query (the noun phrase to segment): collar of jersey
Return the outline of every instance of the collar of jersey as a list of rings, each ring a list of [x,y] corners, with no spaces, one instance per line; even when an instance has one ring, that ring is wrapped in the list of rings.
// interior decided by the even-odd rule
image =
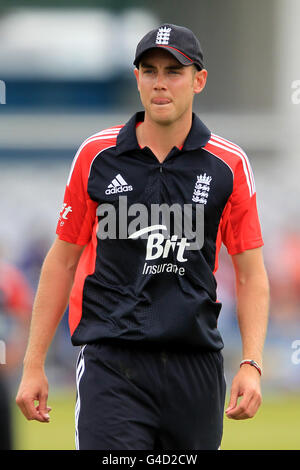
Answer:
[[[138,149],[141,150],[138,143],[136,135],[136,123],[144,121],[144,111],[141,111],[134,114],[130,119],[123,127],[118,134],[117,141],[116,151],[118,155],[130,151]],[[194,112],[192,115],[192,126],[183,146],[182,151],[190,151],[205,147],[211,136],[211,132]]]

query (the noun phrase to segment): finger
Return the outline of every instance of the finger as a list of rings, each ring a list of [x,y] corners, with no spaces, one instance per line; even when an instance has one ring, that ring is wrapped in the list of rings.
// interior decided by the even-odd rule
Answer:
[[[253,418],[256,414],[260,406],[261,402],[261,397],[253,397],[249,404],[247,410],[246,408],[245,412],[240,415],[239,415],[237,419],[246,419]]]
[[[28,420],[36,420],[42,422],[46,421],[45,420],[37,410],[34,403],[35,402],[35,398],[31,397],[26,397],[26,396],[22,398],[21,406],[20,407],[23,413]]]
[[[243,396],[243,398],[240,402],[235,408],[231,410],[227,413],[227,417],[233,419],[243,419],[243,417],[247,411],[248,406],[248,402],[247,400],[245,401]]]
[[[47,414],[51,412],[52,408],[48,406],[46,408],[47,411],[46,412]],[[39,412],[39,405],[37,405],[36,408]]]
[[[245,393],[242,399],[236,408],[232,410],[227,414],[228,418],[239,420],[237,419],[246,419],[251,417],[254,416],[253,412],[256,408],[256,398],[253,392],[247,392],[249,393]]]
[[[39,404],[36,408],[37,410],[40,414],[45,420],[49,421],[50,417],[48,413],[47,401],[48,397],[47,393],[42,393],[39,399]]]
[[[31,399],[23,394],[19,395],[18,395],[16,399],[16,402],[24,416],[29,420],[32,419],[32,414],[30,410],[30,401]],[[32,401],[33,401],[34,404],[34,398]]]
[[[35,405],[35,401],[37,400],[34,400],[28,404],[27,407],[28,412],[29,416],[29,420],[36,420],[40,422],[45,422],[45,419],[43,415],[37,410],[37,406]]]
[[[23,403],[20,398],[17,398],[16,401],[18,406],[20,410],[27,419],[28,419],[27,412],[25,407]]]
[[[239,395],[239,391],[237,387],[232,386],[231,392],[230,399],[227,409],[225,410],[226,414],[231,410],[235,408],[237,404],[237,402]]]

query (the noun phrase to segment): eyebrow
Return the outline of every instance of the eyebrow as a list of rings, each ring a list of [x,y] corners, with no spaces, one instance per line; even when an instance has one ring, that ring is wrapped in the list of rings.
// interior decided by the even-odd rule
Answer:
[[[173,64],[175,65],[172,65],[165,67],[167,70],[178,70],[183,68],[184,66],[180,64]],[[156,67],[154,65],[146,63],[147,62],[141,62],[141,66],[142,68],[146,68],[155,69]]]

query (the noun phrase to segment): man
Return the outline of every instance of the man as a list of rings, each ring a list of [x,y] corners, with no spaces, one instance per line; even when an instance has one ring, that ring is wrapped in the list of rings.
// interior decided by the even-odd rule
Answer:
[[[261,250],[263,244],[256,207],[254,180],[248,159],[240,147],[212,134],[192,111],[194,95],[203,91],[207,76],[199,41],[188,28],[166,24],[146,34],[137,46],[134,72],[144,111],[133,116],[126,125],[110,128],[88,138],[80,147],[72,164],[57,230],[58,236],[45,259],[34,307],[29,344],[24,361],[24,372],[16,401],[27,418],[48,423],[47,403],[48,385],[44,370],[46,352],[71,295],[69,322],[73,344],[82,346],[77,362],[76,449],[218,449],[221,442],[225,392],[222,352],[223,343],[217,328],[217,320],[221,307],[216,297],[215,273],[217,266],[218,252],[223,241],[232,257],[237,277],[237,308],[243,346],[242,356],[244,360],[233,381],[227,416],[234,419],[244,419],[254,416],[261,402],[260,379],[263,347],[268,313],[268,283]],[[166,224],[168,209],[174,204],[181,209],[191,231],[179,233],[183,215],[172,211],[172,223]],[[154,209],[163,207],[156,218]],[[34,400],[40,404],[35,409]]]

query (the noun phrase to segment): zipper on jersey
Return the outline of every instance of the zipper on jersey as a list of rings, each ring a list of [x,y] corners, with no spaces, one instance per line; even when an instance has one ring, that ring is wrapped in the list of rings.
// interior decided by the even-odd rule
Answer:
[[[162,180],[163,166],[163,162],[159,162],[159,166],[158,183],[158,196],[159,204],[161,204],[161,194],[162,184]]]

